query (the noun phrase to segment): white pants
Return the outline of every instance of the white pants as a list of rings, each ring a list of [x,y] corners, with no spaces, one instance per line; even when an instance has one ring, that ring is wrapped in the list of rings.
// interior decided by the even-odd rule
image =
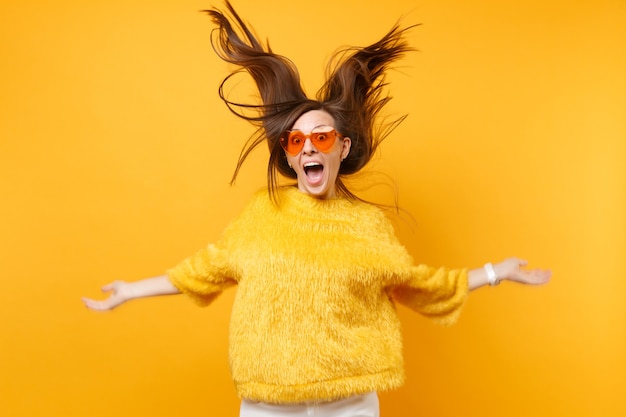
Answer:
[[[368,394],[350,397],[346,399],[328,402],[316,403],[312,402],[310,403],[291,405],[271,404],[246,400],[242,401],[240,412],[240,417],[273,417],[277,416],[288,417],[379,417],[379,403],[377,393],[370,393]]]

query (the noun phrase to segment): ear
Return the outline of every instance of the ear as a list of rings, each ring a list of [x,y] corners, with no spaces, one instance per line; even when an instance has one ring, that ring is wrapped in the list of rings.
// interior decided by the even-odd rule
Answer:
[[[349,154],[351,146],[351,139],[348,137],[344,137],[343,140],[342,145],[341,158],[342,162]]]

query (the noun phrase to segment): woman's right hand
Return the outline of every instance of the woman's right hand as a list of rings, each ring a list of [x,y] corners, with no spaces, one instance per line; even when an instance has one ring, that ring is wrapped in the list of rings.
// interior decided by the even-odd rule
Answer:
[[[165,295],[179,294],[180,290],[171,283],[166,275],[155,277],[133,282],[115,281],[102,287],[103,293],[110,293],[107,299],[101,300],[96,300],[84,297],[82,299],[86,307],[92,310],[101,311],[111,310],[128,301],[138,298]]]
[[[104,311],[111,310],[133,298],[131,291],[131,284],[121,281],[115,281],[102,287],[102,293],[110,293],[107,299],[101,300],[96,300],[85,297],[81,298],[87,308],[98,311]]]

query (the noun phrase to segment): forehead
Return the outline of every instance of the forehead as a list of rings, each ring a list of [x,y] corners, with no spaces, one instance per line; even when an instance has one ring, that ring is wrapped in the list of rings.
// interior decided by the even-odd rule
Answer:
[[[329,126],[334,127],[335,122],[332,116],[328,113],[324,111],[320,110],[313,110],[303,114],[303,115],[298,118],[292,127],[292,130],[299,130],[305,132],[309,132],[315,128],[321,126]]]

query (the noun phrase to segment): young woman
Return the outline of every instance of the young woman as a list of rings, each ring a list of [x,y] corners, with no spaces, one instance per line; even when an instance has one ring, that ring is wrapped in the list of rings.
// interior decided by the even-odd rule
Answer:
[[[416,265],[398,240],[383,210],[352,195],[341,179],[365,167],[383,138],[396,125],[378,126],[375,118],[388,99],[381,91],[383,76],[389,65],[410,49],[402,39],[404,30],[395,27],[374,45],[344,51],[315,100],[305,96],[293,63],[260,44],[230,5],[226,3],[244,38],[236,33],[229,19],[218,10],[207,11],[218,26],[214,47],[221,58],[246,70],[254,78],[263,102],[255,106],[230,102],[223,91],[229,75],[220,87],[220,96],[235,114],[258,125],[259,131],[242,151],[234,176],[251,150],[263,143],[269,144],[268,189],[257,193],[241,214],[228,227],[219,241],[210,245],[168,271],[166,275],[130,283],[117,281],[102,288],[111,295],[103,301],[83,299],[88,309],[109,310],[131,299],[158,295],[184,293],[201,305],[208,305],[226,288],[238,285],[231,318],[230,339],[230,363],[234,382],[242,401],[241,416],[298,416],[302,415],[355,416],[379,416],[377,391],[398,388],[404,381],[401,333],[394,303],[401,303],[439,322],[449,324],[457,319],[469,290],[506,280],[529,284],[544,284],[550,279],[549,271],[523,269],[527,262],[516,258],[468,271]],[[279,174],[298,181],[294,186],[279,186]]]

